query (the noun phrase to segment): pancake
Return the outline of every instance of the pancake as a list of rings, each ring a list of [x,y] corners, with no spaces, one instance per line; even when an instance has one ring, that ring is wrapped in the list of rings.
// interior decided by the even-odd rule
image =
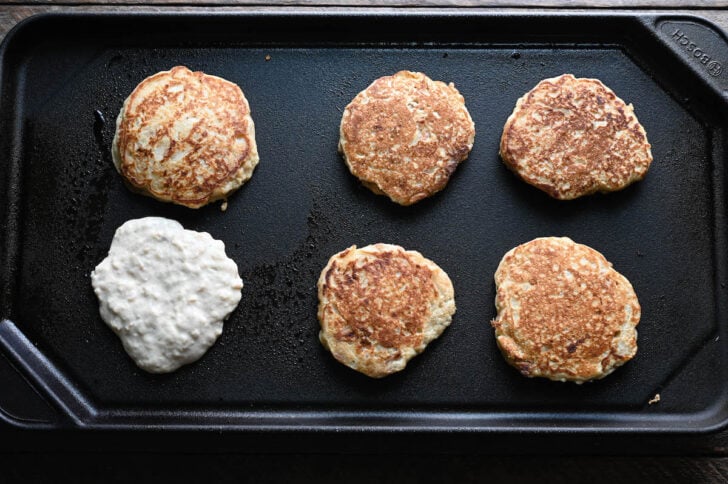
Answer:
[[[636,295],[629,281],[615,270],[602,254],[587,246],[575,243],[569,238],[546,237],[534,239],[511,250],[504,256],[495,274],[497,318],[492,321],[498,346],[507,361],[527,377],[544,377],[552,380],[580,382],[603,378],[635,355],[637,350],[637,326],[640,319],[640,306]]]
[[[423,351],[428,344],[439,336],[450,323],[455,310],[454,290],[448,275],[434,263],[415,251],[407,251],[399,246],[379,243],[358,249],[353,246],[331,257],[318,280],[318,293],[319,301],[318,316],[321,326],[319,337],[322,344],[339,362],[370,377],[380,378],[404,369],[410,359]]]
[[[569,73],[543,81],[517,101],[515,109],[505,124],[500,144],[500,154],[506,166],[526,182],[540,189],[556,199],[567,200],[598,192],[604,193],[620,190],[635,182],[644,178],[652,161],[651,146],[647,140],[645,131],[636,118],[632,104],[628,105],[598,79],[576,78]]]
[[[127,221],[116,230],[108,255],[91,273],[91,283],[99,301],[101,318],[121,340],[125,350],[139,367],[151,373],[168,373],[197,360],[213,345],[223,331],[223,322],[238,305],[243,285],[235,262],[226,256],[224,243],[214,239],[208,233],[186,230],[177,221],[159,217],[147,217]]]
[[[383,194],[400,205],[411,205],[443,189],[460,162],[466,159],[473,145],[475,131],[473,122],[465,106],[464,98],[453,85],[431,80],[425,74],[407,71],[401,71],[393,75],[379,78],[357,95],[345,109],[341,122],[339,148],[351,173],[376,194]]]
[[[171,202],[193,208],[198,208],[216,200],[224,199],[249,179],[259,160],[255,138],[255,130],[248,103],[242,91],[236,84],[212,75],[191,71],[181,65],[145,78],[125,101],[117,120],[112,152],[115,167],[132,189],[161,201]]]

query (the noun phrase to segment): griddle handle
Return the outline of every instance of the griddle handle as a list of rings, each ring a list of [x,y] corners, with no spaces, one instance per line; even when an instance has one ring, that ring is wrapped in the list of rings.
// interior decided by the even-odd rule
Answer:
[[[34,427],[52,425],[58,421],[58,414],[8,360],[5,356],[0,354],[0,421],[17,427]]]
[[[654,28],[657,36],[695,73],[706,82],[719,90],[723,96],[728,98],[728,35],[721,28],[710,22],[699,17],[661,16],[655,19]]]
[[[32,343],[12,321],[2,320],[0,324],[0,426],[4,423],[19,428],[53,428],[73,426],[79,426],[93,418],[95,411],[92,405],[74,386]]]

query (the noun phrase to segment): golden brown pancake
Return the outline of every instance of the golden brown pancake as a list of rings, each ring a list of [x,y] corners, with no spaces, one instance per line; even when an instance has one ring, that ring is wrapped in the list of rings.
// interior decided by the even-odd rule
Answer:
[[[581,382],[602,378],[633,357],[637,350],[636,327],[640,319],[640,306],[636,295],[629,281],[614,269],[602,254],[587,246],[575,243],[569,238],[546,237],[534,239],[511,250],[504,256],[495,274],[497,318],[492,321],[498,346],[507,361],[527,377],[544,377],[552,380]]]
[[[331,257],[318,282],[320,341],[339,362],[370,377],[379,378],[404,369],[410,359],[424,350],[428,343],[437,338],[451,322],[455,309],[454,290],[448,275],[433,262],[425,258],[418,252],[405,250],[399,246],[379,243],[358,249],[353,246]]]
[[[544,80],[520,99],[505,125],[500,144],[500,154],[506,165],[526,182],[542,190],[554,198],[566,200],[598,192],[610,192],[622,189],[645,176],[652,161],[652,155],[645,131],[636,118],[632,105],[628,105],[610,89],[596,79],[578,79],[569,73],[558,77]]]
[[[118,117],[112,151],[115,167],[132,189],[160,200],[195,208],[226,197],[250,178],[259,159],[256,146],[254,125],[247,100],[238,85],[220,78],[178,66],[149,77],[142,81],[126,100]]]
[[[460,162],[466,158],[472,148],[475,134],[474,125],[464,103],[464,99],[454,85],[432,80],[422,73],[401,71],[393,75],[379,78],[363,91],[346,107],[341,121],[339,149],[351,173],[376,194],[384,194],[400,205],[410,205],[443,189]]]

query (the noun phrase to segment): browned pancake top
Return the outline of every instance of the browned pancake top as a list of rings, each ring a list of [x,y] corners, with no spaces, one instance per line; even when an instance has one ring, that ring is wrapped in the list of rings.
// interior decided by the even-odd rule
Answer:
[[[120,172],[132,186],[162,200],[171,201],[196,208],[223,194],[215,193],[235,178],[255,148],[249,106],[240,88],[229,81],[199,72],[193,72],[181,65],[168,71],[162,72],[143,80],[132,93],[124,106],[117,131]],[[254,155],[257,164],[257,151]]]
[[[607,192],[621,189],[645,176],[653,158],[644,129],[638,122],[631,105],[627,105],[597,79],[578,79],[569,73],[555,78],[542,81],[532,90],[520,99],[504,128],[500,146],[501,155],[506,165],[524,180],[558,199],[571,199],[596,192]]]
[[[640,307],[631,285],[598,251],[564,238],[538,238],[512,250],[502,259],[495,276],[497,289],[496,304],[499,316],[493,321],[499,346],[508,360],[525,375],[582,381],[601,377],[609,373],[616,366],[631,358],[636,350],[636,334],[633,330],[639,321]]]
[[[433,81],[421,73],[402,71],[394,75],[380,78],[359,94],[347,107],[342,118],[340,147],[351,172],[376,193],[388,195],[392,200],[403,205],[409,205],[443,189],[459,163],[466,158],[472,147],[474,135],[474,125],[464,104],[464,99],[452,84],[447,85],[439,81]]]
[[[446,273],[434,263],[415,251],[407,251],[399,246],[379,243],[358,249],[353,246],[333,256],[322,272],[318,282],[319,309],[318,316],[321,324],[320,341],[340,362],[371,377],[379,378],[403,369],[411,358],[425,349],[428,343],[438,337],[450,323],[455,309],[453,286]]]
[[[429,315],[431,301],[439,295],[432,281],[433,273],[427,266],[417,264],[408,258],[403,251],[382,251],[374,257],[346,259],[353,249],[349,249],[338,256],[342,263],[334,262],[325,275],[324,296],[337,302],[329,308],[341,317],[330,319],[328,330],[340,341],[357,341],[363,348],[374,344],[389,348],[404,346],[417,347],[423,339],[422,328]]]

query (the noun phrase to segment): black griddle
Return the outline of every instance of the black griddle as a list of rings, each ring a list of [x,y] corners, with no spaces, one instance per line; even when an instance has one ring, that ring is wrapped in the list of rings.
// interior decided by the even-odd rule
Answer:
[[[0,363],[23,376],[2,391],[0,419],[15,428],[123,430],[182,429],[269,433],[401,432],[410,433],[696,433],[720,429],[728,423],[725,159],[728,118],[728,44],[723,33],[700,18],[618,15],[490,15],[465,11],[444,14],[424,12],[208,15],[39,15],[20,24],[6,37],[0,52],[0,195],[2,199]],[[632,283],[642,304],[638,356],[604,380],[578,385],[523,378],[502,360],[489,321],[495,316],[493,272],[505,251],[534,237],[564,235],[601,251]],[[138,369],[100,318],[88,275],[107,252],[115,229],[128,219],[152,215],[168,217],[224,241],[245,282],[241,304],[225,325],[223,335],[202,359],[169,375],[150,375]],[[125,98],[144,77],[179,64],[239,83],[251,104],[261,161],[252,179],[230,198],[225,212],[216,204],[194,211],[130,193],[113,168],[109,152],[116,117]],[[337,363],[318,343],[315,281],[330,255],[349,246],[394,242],[435,260],[453,279],[458,309],[451,326],[401,373],[373,381]],[[519,98],[541,79],[567,73],[600,79],[634,107],[649,136],[655,160],[646,179],[620,192],[559,202],[518,180],[498,159],[498,144],[503,124]],[[344,106],[375,79],[404,68],[455,84],[465,98],[477,130],[474,148],[444,191],[411,207],[400,207],[366,189],[349,174],[337,151],[338,127]],[[660,403],[647,403],[659,392]]]

